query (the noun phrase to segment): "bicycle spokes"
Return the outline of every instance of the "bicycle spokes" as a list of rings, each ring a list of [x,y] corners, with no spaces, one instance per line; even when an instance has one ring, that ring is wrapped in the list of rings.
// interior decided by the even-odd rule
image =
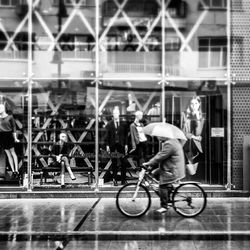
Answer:
[[[129,217],[137,217],[141,216],[147,212],[150,207],[151,203],[151,198],[150,194],[148,190],[145,186],[141,185],[138,185],[138,183],[131,183],[124,185],[118,192],[116,198],[116,203],[117,207],[121,213]]]
[[[206,205],[206,195],[204,191],[199,185],[195,184],[189,184],[191,183],[187,184],[184,184],[177,187],[173,194],[173,201],[172,201],[175,211],[185,217],[193,217],[201,213],[204,209]]]

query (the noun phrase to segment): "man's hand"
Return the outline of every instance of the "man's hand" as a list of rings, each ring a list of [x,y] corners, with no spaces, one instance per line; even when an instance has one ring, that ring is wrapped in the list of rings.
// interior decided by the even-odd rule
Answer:
[[[146,171],[150,171],[149,172],[153,170],[153,167],[147,164],[147,162],[141,164],[148,170]]]

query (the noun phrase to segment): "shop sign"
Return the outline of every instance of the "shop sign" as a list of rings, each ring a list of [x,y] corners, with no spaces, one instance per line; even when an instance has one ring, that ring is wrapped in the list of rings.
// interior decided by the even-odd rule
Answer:
[[[222,127],[214,127],[216,128],[211,128],[211,137],[224,137],[224,128]]]

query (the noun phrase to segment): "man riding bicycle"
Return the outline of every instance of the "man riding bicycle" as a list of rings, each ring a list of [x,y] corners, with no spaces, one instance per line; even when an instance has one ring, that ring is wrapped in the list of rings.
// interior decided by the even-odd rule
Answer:
[[[168,208],[168,204],[169,196],[168,191],[172,184],[173,183],[185,177],[185,162],[183,150],[181,143],[176,139],[169,139],[165,137],[161,137],[157,136],[158,140],[162,143],[162,149],[152,158],[147,162],[143,163],[144,166],[148,166],[154,169],[158,167],[158,164],[160,164],[159,168],[159,172],[160,178],[159,176],[160,183],[159,190],[161,207],[156,211],[160,213],[165,213]]]

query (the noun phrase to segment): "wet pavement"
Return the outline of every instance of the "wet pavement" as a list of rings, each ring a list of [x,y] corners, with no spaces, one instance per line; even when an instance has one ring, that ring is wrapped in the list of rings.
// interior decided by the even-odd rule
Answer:
[[[83,199],[0,199],[0,249],[59,249],[59,247],[66,249],[114,249],[125,250],[141,249],[145,250],[152,249],[190,249],[194,250],[201,249],[250,249],[250,198],[209,198],[207,207],[202,214],[194,218],[184,218],[177,214],[172,208],[167,213],[162,215],[155,212],[159,205],[159,201],[157,198],[153,199],[152,205],[150,211],[143,217],[136,219],[127,218],[120,213],[116,207],[114,198],[85,198]]]

